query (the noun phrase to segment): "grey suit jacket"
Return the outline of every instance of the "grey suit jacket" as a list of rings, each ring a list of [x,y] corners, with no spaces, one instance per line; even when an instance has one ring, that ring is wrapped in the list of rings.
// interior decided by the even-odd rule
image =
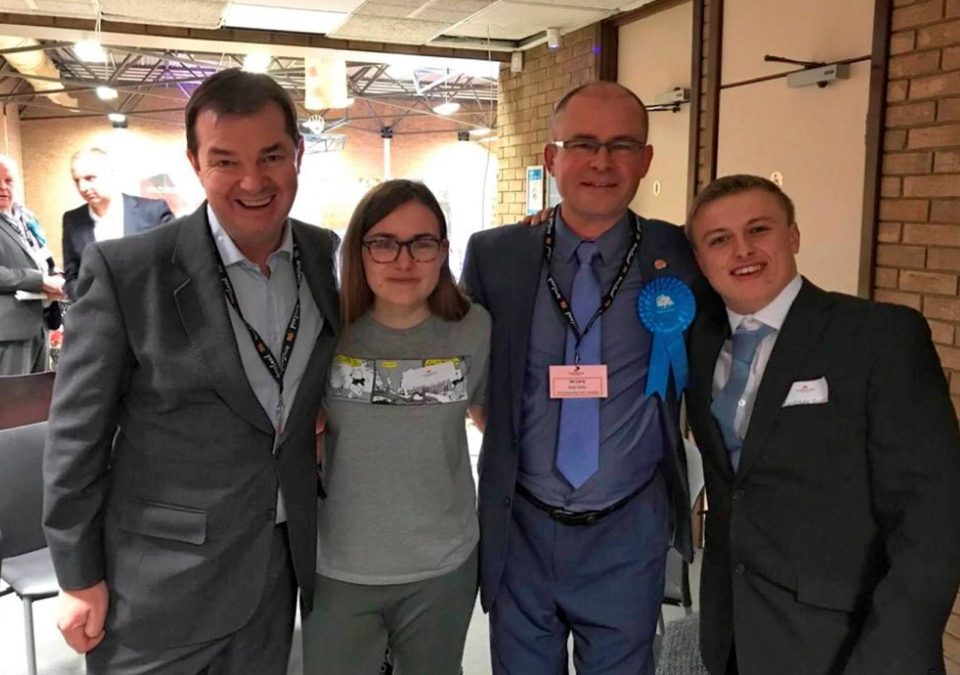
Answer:
[[[106,629],[131,648],[152,650],[211,640],[233,633],[249,620],[261,596],[274,528],[277,487],[282,485],[293,562],[306,613],[312,600],[316,538],[316,482],[314,422],[338,328],[338,306],[333,269],[336,234],[292,220],[293,234],[302,252],[305,276],[324,320],[274,458],[273,428],[246,379],[217,271],[204,204],[194,214],[131,238],[92,244],[86,249],[70,321],[78,327],[65,342],[54,392],[45,458],[45,529],[62,588],[85,588],[105,578],[112,594]]]
[[[28,340],[40,334],[43,325],[42,302],[38,300],[22,302],[15,299],[14,295],[17,290],[36,292],[42,291],[43,272],[32,256],[30,250],[9,224],[0,219],[0,341]]]

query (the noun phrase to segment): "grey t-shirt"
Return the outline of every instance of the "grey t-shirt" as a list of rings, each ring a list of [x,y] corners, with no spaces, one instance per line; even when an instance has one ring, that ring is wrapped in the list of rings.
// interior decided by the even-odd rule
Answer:
[[[357,320],[342,337],[332,363],[324,404],[327,414],[324,476],[327,498],[319,503],[317,573],[349,583],[374,584],[409,583],[455,571],[469,556],[479,539],[474,485],[466,438],[465,419],[468,406],[484,402],[491,324],[488,312],[475,304],[461,321],[446,321],[433,316],[414,328],[401,330],[387,328],[366,315]]]

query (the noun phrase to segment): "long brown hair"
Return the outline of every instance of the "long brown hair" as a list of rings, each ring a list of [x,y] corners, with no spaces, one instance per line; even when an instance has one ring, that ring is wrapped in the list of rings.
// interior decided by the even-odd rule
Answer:
[[[402,179],[395,179],[383,182],[369,190],[359,203],[352,215],[340,250],[341,262],[341,317],[343,326],[347,327],[370,309],[374,302],[374,295],[367,281],[363,266],[362,247],[364,237],[369,230],[399,207],[409,202],[416,202],[428,208],[435,216],[439,225],[439,237],[447,242],[447,226],[445,216],[433,193],[423,183]],[[470,303],[454,282],[447,257],[442,265],[437,285],[428,298],[428,306],[433,314],[443,319],[453,321],[462,319],[469,310]]]

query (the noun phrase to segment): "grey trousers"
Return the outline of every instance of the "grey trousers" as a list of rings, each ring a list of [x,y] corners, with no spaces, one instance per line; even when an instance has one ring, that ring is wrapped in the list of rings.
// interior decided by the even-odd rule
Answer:
[[[48,370],[46,346],[46,332],[36,337],[28,340],[0,341],[0,375],[4,376],[13,375],[23,375]]]
[[[295,613],[296,587],[285,526],[275,530],[268,575],[261,600],[251,620],[237,632],[214,641],[149,652],[135,650],[122,644],[116,635],[108,631],[102,643],[86,655],[87,675],[236,675],[249,673],[259,675],[286,675],[292,641]],[[195,620],[203,621],[202,611]]]
[[[389,645],[396,675],[459,675],[466,635],[474,607],[478,583],[476,548],[461,567],[445,575],[413,583],[390,585],[367,585],[347,583],[317,575],[313,612],[303,621],[304,675],[378,675],[385,649]]]

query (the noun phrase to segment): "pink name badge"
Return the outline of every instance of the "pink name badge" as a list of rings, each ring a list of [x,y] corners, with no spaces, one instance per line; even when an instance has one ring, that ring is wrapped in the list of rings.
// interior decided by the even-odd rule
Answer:
[[[549,367],[550,390],[550,397],[555,399],[572,398],[606,398],[608,394],[607,365],[561,365]]]

